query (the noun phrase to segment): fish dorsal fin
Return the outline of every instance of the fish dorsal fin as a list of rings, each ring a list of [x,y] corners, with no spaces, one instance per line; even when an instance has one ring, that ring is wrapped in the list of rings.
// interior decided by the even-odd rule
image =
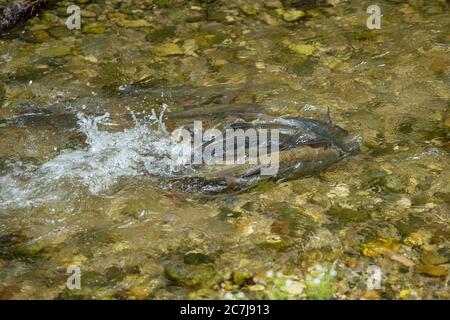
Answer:
[[[327,107],[327,114],[325,115],[324,122],[331,125],[333,124],[332,121],[330,113],[330,109],[331,108]]]

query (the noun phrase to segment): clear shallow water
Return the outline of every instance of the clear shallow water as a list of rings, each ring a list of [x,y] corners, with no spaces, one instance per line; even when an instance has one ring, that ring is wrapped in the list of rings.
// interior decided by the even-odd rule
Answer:
[[[217,1],[211,4],[184,2],[100,2],[82,4],[84,31],[64,32],[65,1],[26,24],[24,31],[0,42],[0,247],[0,293],[3,298],[214,298],[429,298],[448,299],[449,211],[448,131],[449,127],[449,22],[448,5],[442,1],[379,2],[383,15],[381,31],[366,30],[366,5],[355,1],[334,2],[334,6],[308,9],[306,18],[293,22],[285,21],[281,12],[264,3],[251,2],[256,14],[236,1]],[[363,138],[362,155],[346,160],[320,176],[280,184],[264,183],[249,192],[215,195],[189,194],[162,186],[159,176],[170,173],[178,164],[168,161],[168,137],[152,121],[136,122],[129,113],[157,110],[167,102],[167,113],[194,110],[192,117],[215,124],[240,112],[254,109],[275,116],[305,116],[320,119],[328,106],[336,123]],[[79,265],[82,273],[82,290],[65,290],[67,265]],[[381,288],[367,288],[369,264],[381,268]],[[326,272],[323,287],[315,287],[313,276]],[[182,122],[178,120],[164,122],[168,130]]]

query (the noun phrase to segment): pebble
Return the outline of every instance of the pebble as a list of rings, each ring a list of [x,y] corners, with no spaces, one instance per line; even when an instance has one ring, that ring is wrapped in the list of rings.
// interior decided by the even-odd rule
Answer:
[[[83,25],[82,31],[85,33],[97,34],[101,34],[106,32],[106,28],[103,24],[99,23],[92,23],[88,24],[87,23],[84,27]]]
[[[118,19],[115,23],[122,27],[129,28],[138,28],[149,27],[150,25],[150,23],[143,19],[134,20]]]
[[[154,54],[161,57],[171,56],[184,54],[184,53],[183,49],[178,46],[177,44],[173,43],[167,43],[156,47],[153,50]]]
[[[306,16],[305,12],[301,10],[290,9],[290,10],[285,11],[282,13],[282,17],[284,21],[291,22],[296,21]]]
[[[300,43],[291,43],[290,41],[286,40],[281,43],[284,45],[292,51],[296,53],[301,54],[305,56],[311,56],[316,50],[316,48],[314,46],[306,44]]]
[[[291,281],[287,281],[287,283],[284,287],[284,291],[288,292],[290,294],[294,295],[298,295],[302,294],[306,286],[305,285],[305,284],[298,281],[289,280]]]
[[[444,267],[431,265],[420,265],[416,266],[416,272],[424,274],[429,276],[436,277],[444,277],[448,276],[448,272],[447,271]]]

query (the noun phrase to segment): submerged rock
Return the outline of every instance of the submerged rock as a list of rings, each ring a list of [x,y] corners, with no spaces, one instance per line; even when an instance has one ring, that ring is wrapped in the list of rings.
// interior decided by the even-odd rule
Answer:
[[[28,42],[33,43],[42,43],[48,40],[49,38],[49,34],[47,31],[43,30],[30,30],[21,35],[22,39],[23,39]]]
[[[446,263],[449,259],[436,251],[427,251],[425,252],[424,252],[421,258],[421,261],[426,265],[437,265]]]
[[[214,259],[211,257],[203,253],[199,252],[189,252],[185,254],[184,258],[184,262],[187,264],[195,265],[206,264],[213,262]]]
[[[106,32],[106,28],[104,24],[93,22],[95,23],[90,23],[85,25],[82,30],[85,33],[97,34],[101,34]]]
[[[156,56],[164,57],[169,56],[180,55],[184,54],[184,53],[183,49],[176,44],[174,43],[166,43],[154,48],[153,51]]]
[[[207,288],[212,286],[220,281],[220,277],[211,265],[192,265],[175,263],[171,263],[166,266],[165,271],[167,278],[176,283],[180,285],[191,287],[203,287]]]
[[[290,9],[291,10],[283,11],[282,14],[283,20],[290,22],[296,21],[306,16],[306,14],[304,11],[300,10]]]
[[[67,27],[63,26],[59,26],[51,28],[47,31],[51,34],[50,35],[56,38],[62,38],[70,36],[71,34],[70,30]]]
[[[418,265],[415,270],[416,270],[417,273],[421,273],[432,277],[446,277],[448,274],[447,270],[443,267],[434,265]]]
[[[66,44],[64,43],[58,43],[54,45],[56,46],[49,47],[44,49],[40,51],[40,53],[43,57],[50,58],[58,58],[67,56],[72,54],[72,48]]]

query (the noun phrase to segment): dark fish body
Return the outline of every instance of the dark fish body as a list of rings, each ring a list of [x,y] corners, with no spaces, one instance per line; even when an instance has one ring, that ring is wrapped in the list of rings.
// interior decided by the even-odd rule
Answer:
[[[4,32],[8,31],[12,29],[20,23],[25,21],[31,18],[37,14],[49,1],[47,0],[30,0],[28,1],[22,1],[11,4],[7,6],[3,9],[3,13],[0,17],[0,32]]]
[[[219,117],[223,115],[235,113],[236,114],[242,113],[257,112],[261,110],[259,106],[252,104],[212,104],[208,105],[194,106],[185,107],[184,110],[169,113],[169,119],[190,119],[202,116],[206,117],[211,116]]]
[[[321,121],[304,118],[273,118],[269,120],[247,122],[242,120],[222,127],[236,130],[261,129],[279,129],[278,154],[271,154],[279,159],[277,172],[273,175],[261,175],[262,165],[248,163],[242,164],[206,164],[198,165],[194,173],[188,176],[177,180],[185,191],[219,192],[229,189],[244,189],[254,186],[263,180],[284,181],[317,174],[349,156],[358,154],[361,142],[359,137],[352,136],[345,130],[329,121]],[[250,154],[250,149],[259,147],[246,143],[246,155]],[[269,139],[267,145],[269,153],[271,140]]]

